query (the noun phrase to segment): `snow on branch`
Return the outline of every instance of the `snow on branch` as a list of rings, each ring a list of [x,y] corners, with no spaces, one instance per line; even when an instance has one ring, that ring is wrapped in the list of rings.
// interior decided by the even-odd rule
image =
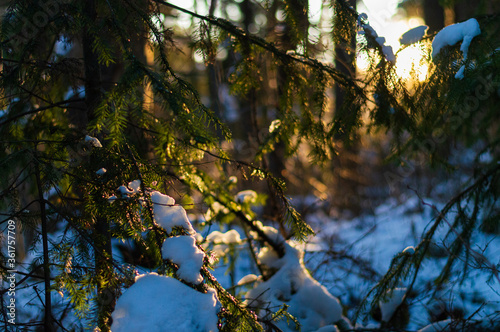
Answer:
[[[463,64],[455,76],[456,79],[463,79],[465,68],[465,61],[467,60],[468,50],[471,42],[474,37],[478,36],[481,32],[479,24],[476,19],[472,18],[467,21],[451,25],[446,27],[437,33],[432,43],[432,58],[435,59],[443,47],[448,46],[452,46],[461,41],[462,43],[460,49],[463,55]]]
[[[250,307],[260,308],[259,316],[264,317],[267,313],[264,308],[278,308],[284,303],[289,306],[288,312],[296,318],[304,331],[314,331],[320,328],[328,326],[333,328],[335,324],[348,321],[342,315],[342,308],[338,299],[329,293],[330,292],[310,275],[303,263],[303,252],[293,247],[288,242],[282,242],[286,254],[280,258],[272,248],[264,247],[259,252],[259,260],[271,270],[277,270],[269,279],[258,284],[246,294],[246,301]],[[285,321],[277,321],[277,326],[283,331],[293,331],[293,328],[289,327]],[[267,233],[271,231],[271,226],[265,226]],[[278,230],[273,229],[276,235]]]
[[[368,22],[368,17],[366,13],[361,13],[358,17],[358,25],[364,30],[359,33],[370,36],[366,39],[371,38],[375,40],[384,55],[385,59],[395,65],[396,59],[392,47],[388,45],[385,45],[386,39],[383,37],[378,36],[377,32],[372,28]]]
[[[429,27],[426,25],[422,25],[411,29],[406,32],[400,37],[399,41],[401,45],[410,45],[419,42],[425,36],[427,32]]]
[[[111,328],[112,332],[151,331],[165,331],[170,329],[181,332],[202,331],[218,331],[217,325],[218,321],[217,313],[221,307],[214,289],[209,288],[207,293],[201,293],[173,278],[152,273],[136,276],[136,281],[118,300],[114,311],[112,315],[113,321]]]

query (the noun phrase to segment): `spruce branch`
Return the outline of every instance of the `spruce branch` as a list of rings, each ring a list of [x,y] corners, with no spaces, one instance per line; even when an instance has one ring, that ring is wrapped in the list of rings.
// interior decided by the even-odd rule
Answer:
[[[4,121],[0,123],[0,127],[14,121],[27,115],[35,114],[58,107],[59,108],[66,108],[63,106],[71,102],[85,101],[84,100],[86,99],[82,98],[77,98],[79,99],[70,99],[58,102],[42,107],[41,107],[28,111],[8,117]]]
[[[205,21],[220,28],[239,39],[249,42],[267,51],[284,61],[293,61],[307,66],[313,68],[319,69],[327,73],[338,83],[346,87],[353,89],[358,93],[364,93],[362,89],[356,84],[356,80],[349,78],[337,70],[331,65],[325,64],[313,58],[308,57],[304,55],[293,55],[287,52],[289,50],[281,50],[272,43],[270,43],[259,37],[247,32],[228,21],[221,18],[217,18],[209,16],[204,16],[162,0],[152,0],[152,1],[169,7],[190,15],[194,17]]]

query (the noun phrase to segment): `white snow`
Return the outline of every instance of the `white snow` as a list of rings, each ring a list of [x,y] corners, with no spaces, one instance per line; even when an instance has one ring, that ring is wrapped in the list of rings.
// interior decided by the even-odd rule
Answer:
[[[247,302],[250,306],[269,307],[275,310],[285,303],[289,306],[288,311],[297,318],[301,325],[302,331],[314,331],[329,324],[333,324],[342,318],[342,309],[337,298],[331,295],[328,290],[311,277],[304,266],[302,258],[303,253],[293,248],[288,244],[284,242],[285,250],[285,256],[279,259],[274,254],[274,259],[270,259],[266,262],[271,263],[271,267],[280,269],[268,280],[259,284],[253,289],[248,292],[245,297]],[[293,323],[289,326],[282,320],[275,324],[284,331],[294,331]],[[259,254],[259,256],[266,256],[270,257],[268,248],[265,254]],[[261,310],[260,315],[266,315]]]
[[[216,231],[211,232],[207,237],[206,240],[215,244],[237,244],[241,243],[241,240],[240,235],[237,231],[233,229],[223,233]]]
[[[458,79],[463,79],[464,77],[465,69],[465,65],[462,65],[455,75],[455,78]]]
[[[211,288],[205,295],[183,284],[176,279],[154,273],[137,276],[135,283],[118,299],[115,309],[112,315],[113,323],[110,329],[114,332],[160,332],[169,331],[178,332],[207,331],[218,331],[217,325],[218,319],[217,314],[220,307],[215,291]]]
[[[138,192],[140,190],[141,182],[140,180],[133,180],[133,181],[128,184],[128,185],[134,192]]]
[[[281,124],[281,120],[277,119],[276,119],[272,121],[269,127],[269,133],[273,133],[275,131],[279,128]]]
[[[382,51],[387,61],[391,62],[393,64],[397,61],[393,52],[392,46],[381,44]]]
[[[177,273],[177,276],[190,283],[197,284],[201,283],[203,279],[200,273],[205,255],[196,245],[196,240],[194,236],[178,236],[176,237],[170,237],[166,239],[162,247],[162,256],[164,259],[168,259],[179,266]]]
[[[107,171],[106,168],[102,168],[97,171],[96,172],[97,175],[100,176],[104,175]]]
[[[278,268],[280,267],[282,263],[280,262],[278,254],[275,251],[268,247],[263,247],[259,252],[257,256],[258,260],[263,264],[269,267],[274,268]]]
[[[93,146],[98,148],[102,148],[102,146],[100,142],[97,138],[87,135],[86,135],[84,139],[85,142],[88,143]]]
[[[216,256],[220,258],[224,256],[228,253],[230,249],[230,245],[236,245],[241,243],[241,239],[239,233],[235,230],[230,230],[224,234],[218,231],[214,231],[209,234],[206,238],[207,242],[204,248],[206,249],[208,247],[208,243],[214,243],[213,250]]]
[[[362,34],[368,34],[372,36],[379,45],[384,55],[385,59],[395,65],[396,59],[392,47],[393,46],[385,45],[386,41],[384,37],[379,37],[377,33],[367,22],[367,17],[368,17],[366,13],[361,13],[358,17],[358,25],[364,30],[359,33]]]
[[[413,246],[410,246],[406,247],[403,251],[403,253],[409,255],[413,255],[415,252],[415,248]]]
[[[196,234],[187,216],[186,212],[182,206],[174,205],[175,201],[172,197],[163,194],[157,191],[153,191],[151,195],[151,199],[153,203],[154,216],[156,223],[166,230],[169,233],[171,233],[173,228],[177,226],[184,228],[190,234]]]
[[[437,210],[441,209],[443,204],[431,199],[425,199],[425,206],[418,197],[413,197],[403,202],[392,199],[376,208],[373,216],[363,216],[350,220],[338,220],[319,211],[307,219],[319,235],[313,239],[323,247],[322,251],[306,253],[308,268],[315,271],[315,275],[322,277],[321,282],[325,286],[344,303],[349,303],[350,299],[363,297],[381,277],[367,277],[363,272],[365,266],[369,266],[380,275],[386,273],[394,256],[403,252],[408,255],[420,241],[423,233],[430,227],[437,213],[432,206],[436,206]],[[458,265],[451,276],[449,282],[445,283],[439,296],[456,308],[463,310],[465,317],[473,316],[476,320],[496,313],[500,304],[498,288],[491,279],[491,272],[486,269],[472,269],[466,279],[462,281],[460,273],[462,266]],[[409,299],[410,321],[406,329],[415,331],[428,324],[429,301],[432,300],[434,280],[442,270],[448,259],[444,238],[450,229],[447,224],[443,224],[437,231],[433,239],[433,247],[438,253],[441,249],[445,255],[428,257],[423,262],[413,288],[418,292]],[[471,242],[491,263],[498,263],[500,255],[500,236],[492,234],[478,233],[473,234]],[[323,251],[352,252],[356,259],[360,259],[361,265],[348,261],[333,260],[328,264],[324,264]],[[450,192],[450,178],[434,187],[436,193]],[[447,219],[452,221],[456,215],[452,212]],[[349,317],[355,313],[351,308],[348,312]],[[373,326],[379,327],[379,323],[371,322]],[[452,181],[463,181],[459,178]]]
[[[254,282],[258,280],[259,280],[259,276],[258,276],[254,274],[248,274],[240,279],[237,283],[237,285],[242,285]]]
[[[206,220],[211,220],[220,213],[227,214],[229,214],[230,211],[224,206],[218,202],[214,202],[207,211],[205,215]]]
[[[251,190],[243,190],[245,191],[238,192],[235,197],[237,202],[240,203],[252,203],[256,202],[257,198],[257,194],[255,191]]]
[[[278,243],[284,241],[284,239],[280,233],[273,227],[269,226],[264,226],[261,221],[257,220],[253,222],[256,227],[257,227],[268,237],[272,240]],[[252,231],[251,230],[251,234],[254,238],[258,238],[258,234],[256,232]]]
[[[399,41],[401,45],[410,45],[414,43],[418,42],[425,36],[428,29],[428,26],[424,25],[422,25],[411,29],[406,32],[400,37]]]
[[[54,52],[58,55],[59,55],[63,56],[68,54],[71,50],[73,46],[73,44],[69,39],[69,38],[63,35],[60,35],[54,46]]]
[[[402,303],[404,299],[407,289],[405,288],[397,288],[393,289],[386,300],[387,301],[380,301],[379,303],[381,311],[382,317],[382,321],[387,322],[391,319],[396,310]]]
[[[139,192],[140,190],[141,181],[139,180],[135,180],[131,182],[129,182],[127,186],[121,186],[117,189],[119,193],[123,196],[127,196],[132,195]]]
[[[466,21],[448,26],[437,33],[432,43],[432,58],[434,59],[440,52],[443,47],[447,46],[451,46],[461,41],[462,43],[460,49],[463,55],[463,62],[467,61],[468,50],[471,42],[474,37],[478,36],[481,32],[479,24],[476,19],[472,18]],[[460,79],[464,78],[465,65],[464,63],[455,76],[455,78]]]

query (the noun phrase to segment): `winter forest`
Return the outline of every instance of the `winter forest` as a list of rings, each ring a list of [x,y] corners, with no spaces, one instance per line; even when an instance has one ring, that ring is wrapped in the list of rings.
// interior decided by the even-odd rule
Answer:
[[[1,0],[0,7],[0,225],[1,331],[213,332],[218,331],[323,332],[356,331],[500,331],[500,0],[143,0]]]

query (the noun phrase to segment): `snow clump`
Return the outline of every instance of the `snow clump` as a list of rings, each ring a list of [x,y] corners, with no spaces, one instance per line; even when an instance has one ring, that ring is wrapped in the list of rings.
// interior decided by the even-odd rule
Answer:
[[[118,192],[123,196],[127,196],[126,197],[137,193],[140,191],[141,181],[139,180],[135,180],[133,181],[128,183],[127,187],[123,185],[118,188]]]
[[[342,314],[342,308],[338,299],[329,293],[329,291],[310,276],[303,263],[303,253],[284,242],[285,255],[281,258],[269,248],[263,247],[259,254],[259,259],[270,268],[278,269],[276,273],[266,281],[260,283],[245,295],[248,306],[262,308],[278,308],[283,304],[287,304],[289,313],[296,317],[301,325],[302,331],[315,331],[322,327],[334,324],[343,319]],[[280,320],[275,324],[283,331],[295,331],[294,326],[288,326],[285,320]],[[264,309],[258,314],[263,316],[267,314]],[[331,327],[325,331],[335,331]]]
[[[189,283],[198,284],[202,282],[203,278],[200,273],[205,255],[203,251],[196,245],[196,233],[191,224],[183,207],[175,204],[175,200],[170,196],[162,194],[156,190],[151,193],[151,199],[154,205],[153,209],[155,222],[170,234],[174,227],[181,227],[189,234],[180,236],[166,238],[162,247],[162,257],[171,261],[179,267],[177,271],[177,276]]]
[[[244,285],[255,282],[256,281],[261,279],[262,278],[254,274],[248,274],[241,278],[237,283],[238,286]]]
[[[195,290],[173,278],[159,275],[155,273],[150,273],[137,276],[135,282],[130,288],[129,287],[118,300],[112,316],[113,322],[111,328],[112,332],[162,332],[166,331],[185,332],[199,331],[210,332],[218,332],[218,319],[217,314],[220,309],[220,305],[215,290],[211,289],[205,294]]]
[[[428,25],[422,25],[411,29],[406,32],[400,37],[399,41],[401,45],[410,45],[418,42],[425,36],[428,29]]]
[[[413,246],[410,246],[406,247],[403,251],[403,253],[411,256],[412,255],[415,253],[415,248]]]
[[[463,63],[467,60],[468,50],[471,42],[474,37],[478,36],[481,32],[479,24],[476,19],[472,18],[467,21],[447,26],[437,33],[432,43],[432,58],[435,59],[443,47],[454,45],[459,42],[462,41],[460,49],[463,55]],[[455,75],[455,79],[464,79],[465,63]]]
[[[190,234],[196,234],[187,216],[186,212],[182,206],[175,205],[175,201],[172,197],[163,194],[157,191],[153,191],[151,195],[151,199],[153,204],[154,216],[155,222],[169,233],[171,233],[173,228],[177,226],[183,228]]]
[[[194,236],[178,236],[176,237],[170,237],[165,240],[162,249],[162,257],[170,260],[179,266],[177,273],[178,277],[190,283],[197,284],[201,283],[204,280],[200,273],[205,255],[203,251],[196,246],[196,240]]]
[[[255,203],[257,199],[257,194],[255,191],[251,190],[245,190],[237,193],[235,198],[238,203]]]
[[[213,250],[217,257],[222,257],[226,255],[229,251],[231,245],[236,245],[242,242],[241,238],[239,234],[236,230],[230,230],[225,233],[222,233],[218,231],[214,231],[209,234],[206,238],[207,242],[214,244]]]
[[[85,142],[88,143],[94,147],[101,148],[102,148],[102,145],[98,139],[94,137],[87,135],[86,135],[84,139]]]
[[[387,322],[391,319],[398,307],[403,303],[407,289],[405,288],[394,288],[390,293],[385,301],[380,301],[379,303],[381,311],[382,317],[382,321]]]
[[[269,133],[272,133],[276,131],[281,125],[281,120],[277,119],[276,119],[272,121],[269,127]]]
[[[237,244],[241,243],[241,241],[240,234],[235,230],[229,230],[228,232],[222,233],[218,231],[214,231],[210,233],[207,237],[207,241],[211,242],[215,244]]]

